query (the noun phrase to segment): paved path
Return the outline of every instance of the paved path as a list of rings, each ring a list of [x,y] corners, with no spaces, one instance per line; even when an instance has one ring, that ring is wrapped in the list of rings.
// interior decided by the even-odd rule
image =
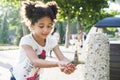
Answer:
[[[41,80],[85,80],[83,79],[84,73],[84,64],[81,64],[77,66],[77,70],[73,73],[71,75],[67,75],[63,73],[58,69],[60,68],[50,68],[44,69],[43,74],[43,79]],[[17,60],[18,56],[17,51],[19,50],[10,50],[6,51],[0,51],[0,80],[9,80],[10,74],[9,70],[10,66],[14,65]],[[66,48],[62,46],[60,47],[65,56],[72,60],[74,56],[74,52],[73,47],[67,48]],[[53,58],[50,58],[48,55],[47,59],[50,60],[57,60],[55,56],[53,54]],[[79,57],[82,59],[82,58],[81,54]]]

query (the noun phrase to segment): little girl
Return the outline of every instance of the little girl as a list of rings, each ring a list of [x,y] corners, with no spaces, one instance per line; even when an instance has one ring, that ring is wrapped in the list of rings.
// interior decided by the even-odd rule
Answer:
[[[57,2],[49,2],[45,4],[44,4],[40,2],[32,2],[28,1],[30,2],[24,2],[22,6],[22,16],[25,23],[28,27],[30,29],[31,33],[27,35],[22,37],[20,41],[19,47],[19,55],[20,53],[19,59],[16,65],[11,68],[11,71],[12,75],[11,80],[39,80],[40,78],[40,74],[42,73],[38,73],[41,69],[42,68],[46,68],[57,67],[61,68],[59,69],[66,74],[70,74],[74,72],[75,68],[75,66],[71,63],[70,62],[62,53],[59,48],[57,41],[50,37],[50,34],[53,28],[53,24],[55,19],[56,19],[58,11],[58,7],[56,3]],[[59,60],[60,61],[51,61],[45,60],[46,56],[46,52],[47,53],[51,50],[53,50],[55,54]]]

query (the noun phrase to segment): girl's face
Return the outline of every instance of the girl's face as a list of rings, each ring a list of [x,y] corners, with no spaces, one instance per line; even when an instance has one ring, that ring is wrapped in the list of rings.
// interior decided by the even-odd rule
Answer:
[[[32,30],[34,37],[38,38],[39,39],[46,39],[47,35],[48,36],[51,31],[53,27],[53,25],[52,27],[53,23],[49,17],[44,17],[40,19],[39,18],[38,22],[33,25],[32,26]]]

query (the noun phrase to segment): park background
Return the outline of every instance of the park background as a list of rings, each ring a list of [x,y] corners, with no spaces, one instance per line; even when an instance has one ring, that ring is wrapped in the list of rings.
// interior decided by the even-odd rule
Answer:
[[[82,31],[88,33],[91,28],[97,22],[102,19],[106,17],[111,17],[118,16],[119,18],[120,11],[119,7],[120,3],[120,0],[54,0],[55,1],[59,4],[58,5],[60,8],[58,19],[55,24],[55,27],[57,27],[57,29],[60,35],[60,42],[61,46],[60,47],[61,49],[67,57],[69,54],[69,58],[73,59],[74,55],[69,53],[74,53],[73,47],[69,44],[71,38],[71,34],[72,35],[78,34],[79,31]],[[8,69],[10,65],[9,64],[13,65],[16,60],[17,56],[18,56],[16,50],[18,49],[18,45],[21,38],[23,36],[30,33],[24,23],[21,22],[22,17],[21,19],[20,13],[21,5],[22,1],[26,1],[24,0],[1,0],[0,3],[0,45],[0,80],[8,80],[8,78],[10,75],[10,74]],[[73,78],[76,80],[82,79],[83,71],[79,71],[83,68],[84,65],[80,65],[78,70],[71,76],[66,76],[65,74],[59,73],[59,72],[58,68],[49,70],[46,71],[50,72],[48,74],[52,74],[48,77],[47,78],[46,76],[46,80],[50,80],[48,78],[50,78],[54,80],[58,80],[62,78],[60,77],[65,78],[61,80],[69,80]],[[110,29],[108,28],[105,30],[112,34],[111,35],[110,37],[115,37],[116,28],[112,28]],[[32,0],[35,1],[41,1],[45,2],[52,1],[52,0]],[[57,60],[54,58],[49,58],[48,56],[48,59]],[[58,73],[53,75],[52,75],[53,73]],[[81,56],[80,56],[81,58],[83,57]],[[47,74],[45,75],[49,76]],[[7,74],[7,78],[6,76]]]
[[[120,14],[119,3],[120,3],[119,0],[53,0],[56,1],[57,2],[59,7],[60,7],[58,19],[55,24],[55,26],[60,34],[60,44],[64,44],[67,49],[69,46],[69,40],[71,39],[71,35],[77,34],[80,30],[81,31],[88,33],[91,27],[97,22],[102,19],[106,17],[112,17]],[[20,13],[21,5],[22,1],[26,1],[24,0],[1,0],[0,3],[0,39],[0,45],[18,45],[21,38],[23,36],[29,33],[30,33],[25,24],[21,22],[22,17],[21,19]],[[114,37],[114,31],[115,33],[116,29],[108,29],[106,30],[110,32],[109,33],[113,34]],[[34,1],[41,1],[45,2],[52,1],[52,0],[31,0]],[[112,5],[114,6],[111,6]]]

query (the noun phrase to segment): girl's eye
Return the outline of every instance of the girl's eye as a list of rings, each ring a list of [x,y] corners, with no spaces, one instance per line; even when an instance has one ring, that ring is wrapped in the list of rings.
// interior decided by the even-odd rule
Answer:
[[[52,26],[49,26],[47,27],[52,29]]]
[[[44,26],[39,26],[39,28],[44,28]]]

